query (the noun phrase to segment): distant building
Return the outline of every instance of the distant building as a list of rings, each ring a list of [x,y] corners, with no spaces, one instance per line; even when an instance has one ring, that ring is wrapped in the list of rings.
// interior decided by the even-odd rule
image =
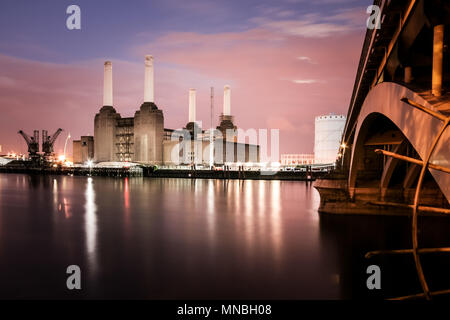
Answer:
[[[291,166],[314,164],[314,154],[281,154],[281,165],[287,165],[285,166],[293,165]]]
[[[73,163],[85,163],[89,160],[93,160],[94,158],[94,137],[92,136],[81,136],[80,140],[74,140],[73,143]]]
[[[335,163],[337,157],[346,120],[346,116],[342,115],[329,114],[329,115],[316,116],[315,121],[315,125],[314,162],[317,164],[328,164]]]

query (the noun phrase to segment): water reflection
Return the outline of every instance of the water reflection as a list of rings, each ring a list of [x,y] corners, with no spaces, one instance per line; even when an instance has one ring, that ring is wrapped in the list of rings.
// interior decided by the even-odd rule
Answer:
[[[73,177],[31,177],[20,175],[10,175],[5,180],[1,174],[0,197],[10,199],[0,203],[1,213],[14,206],[14,215],[0,215],[2,230],[22,229],[27,236],[21,240],[29,252],[48,252],[35,266],[55,266],[47,277],[51,277],[67,264],[78,264],[85,268],[89,285],[82,294],[89,297],[101,298],[289,298],[308,297],[311,291],[309,281],[319,278],[320,267],[316,265],[310,270],[305,268],[305,261],[311,260],[310,247],[317,248],[319,239],[316,232],[300,232],[311,214],[302,209],[311,207],[311,191],[305,191],[306,184],[274,181],[205,180],[128,178],[124,179]],[[19,284],[31,292],[39,293],[26,283],[33,283],[33,272],[22,273],[21,281],[12,276],[10,287]],[[14,261],[11,256],[0,250],[0,260]],[[10,234],[1,234],[10,243],[18,243]],[[0,270],[11,275],[14,262],[10,268]],[[329,297],[330,293],[325,290],[317,294]],[[54,292],[59,294],[57,280]],[[118,278],[122,279],[118,285],[114,279]],[[305,204],[299,207],[298,201]]]
[[[124,205],[126,209],[129,209],[130,204],[129,203],[129,190],[128,181],[128,177],[126,177],[124,181],[125,182],[124,195]]]
[[[123,179],[52,176],[0,175],[0,260],[9,262],[0,265],[0,297],[20,296],[25,292],[32,297],[71,297],[71,293],[61,289],[61,280],[54,274],[64,274],[66,265],[79,264],[88,276],[81,296],[91,298],[220,299],[287,299],[346,298],[368,296],[365,287],[367,261],[362,257],[367,250],[408,247],[407,229],[394,219],[383,217],[364,217],[318,216],[319,195],[309,183],[280,181],[160,179],[132,178]],[[414,269],[396,269],[382,261],[369,261],[379,263],[392,283],[415,276]],[[429,225],[423,232],[430,238],[448,236],[449,223]],[[428,276],[430,264],[426,262],[425,267]],[[439,245],[449,245],[450,240]],[[431,247],[435,243],[423,243]]]
[[[61,205],[58,200],[59,200],[58,197],[59,193],[58,192],[58,184],[56,178],[54,178],[53,181],[53,200],[54,206],[55,208]],[[59,207],[58,210],[59,211],[60,211]]]
[[[238,185],[242,182],[242,191],[239,197],[244,197],[244,215],[243,220],[244,218],[246,241],[249,254],[253,253],[254,239],[254,235],[256,227],[258,226],[254,225],[253,216],[257,213],[253,211],[253,205],[254,201],[253,196],[253,183],[246,183],[243,181],[241,182],[237,181]]]
[[[96,214],[97,208],[95,201],[95,195],[93,178],[88,176],[87,181],[85,195],[85,213],[84,217],[85,221],[86,247],[90,269],[95,273],[97,266],[97,260],[96,258],[97,254],[96,250],[97,232],[97,218]]]
[[[45,182],[46,180],[50,181],[52,186],[53,206],[53,212],[61,215],[66,219],[72,218],[72,210],[71,205],[68,198],[64,196],[64,190],[67,189],[67,184],[64,179],[62,185],[59,185],[57,178],[49,179],[48,180],[45,176],[43,181],[44,181],[43,185],[45,186]],[[35,185],[38,186],[38,184]]]
[[[280,216],[282,208],[281,195],[281,181],[271,181],[271,198],[270,203],[271,207],[270,214],[271,235],[274,254],[277,260],[280,259],[282,243],[282,229],[281,220]]]
[[[208,242],[212,245],[209,247],[213,247],[215,243],[216,223],[216,216],[215,199],[214,180],[208,180],[207,183],[207,222],[208,238]]]

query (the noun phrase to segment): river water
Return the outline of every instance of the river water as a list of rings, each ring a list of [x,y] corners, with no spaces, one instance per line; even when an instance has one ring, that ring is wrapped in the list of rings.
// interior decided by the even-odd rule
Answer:
[[[168,179],[49,176],[10,174],[0,174],[0,298],[56,298],[197,299],[334,299],[363,298],[376,299],[418,293],[420,289],[411,256],[384,256],[366,260],[364,255],[368,250],[410,248],[410,223],[408,217],[368,216],[335,216],[318,214],[319,194],[308,182]],[[448,256],[430,255],[424,261],[424,268],[431,287],[436,290],[450,288]],[[427,245],[450,245],[450,219],[430,218],[421,222],[423,243]],[[68,290],[66,286],[66,267],[77,264],[81,270],[81,290]],[[368,290],[366,269],[373,263],[381,268],[381,290]]]

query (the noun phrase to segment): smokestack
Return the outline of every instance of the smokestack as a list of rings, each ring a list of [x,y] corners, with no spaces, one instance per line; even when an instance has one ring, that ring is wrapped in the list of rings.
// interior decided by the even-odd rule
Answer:
[[[154,103],[154,75],[153,60],[153,56],[149,55],[145,55],[145,74],[144,95],[144,103],[149,102]]]
[[[231,96],[230,86],[228,85],[227,84],[224,88],[224,100],[223,111],[223,115],[228,116],[232,115],[231,114],[231,103],[230,98],[231,100],[230,94]]]
[[[195,122],[196,120],[196,90],[191,88],[190,90],[189,88],[189,122]]]
[[[104,64],[104,83],[103,102],[103,106],[113,106],[113,91],[112,70],[112,65],[111,61],[106,61]]]

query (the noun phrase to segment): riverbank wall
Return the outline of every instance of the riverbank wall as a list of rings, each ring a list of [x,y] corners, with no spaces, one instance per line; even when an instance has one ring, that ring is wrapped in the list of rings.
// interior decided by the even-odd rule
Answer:
[[[31,174],[54,175],[94,176],[123,177],[130,177],[137,176],[153,178],[176,178],[199,179],[237,179],[260,180],[277,180],[300,181],[312,181],[325,175],[327,172],[283,171],[229,170],[193,170],[171,169],[155,169],[151,167],[141,167],[139,166],[118,168],[80,167],[18,167],[0,166],[0,173],[20,173]]]

